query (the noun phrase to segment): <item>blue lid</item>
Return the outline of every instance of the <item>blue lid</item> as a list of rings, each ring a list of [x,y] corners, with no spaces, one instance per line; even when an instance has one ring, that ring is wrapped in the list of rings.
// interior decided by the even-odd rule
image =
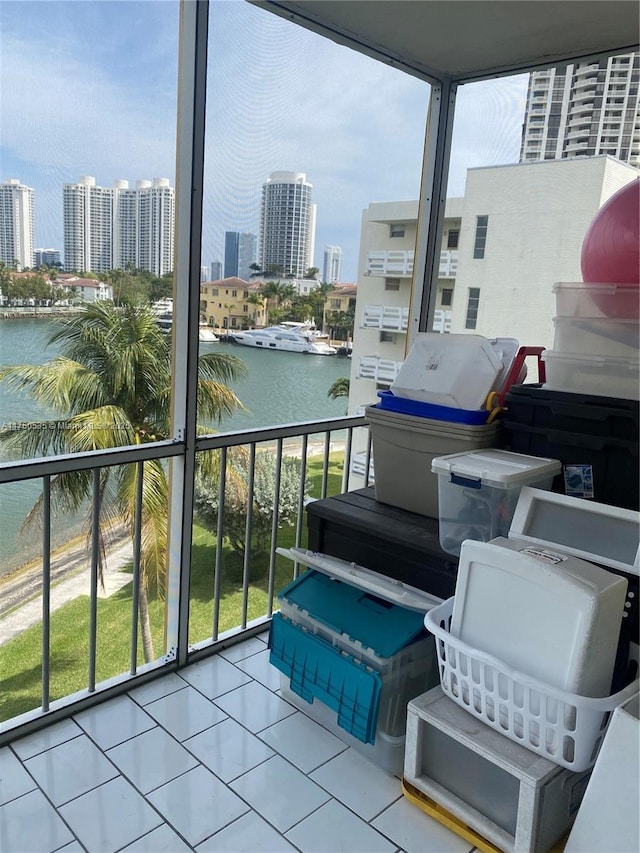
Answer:
[[[382,682],[379,674],[358,664],[353,658],[343,655],[334,647],[320,638],[301,629],[277,612],[272,619],[269,639],[270,663],[289,678],[291,690],[311,704],[316,698],[337,712],[338,725],[363,742],[373,744],[375,740]]]
[[[389,602],[349,584],[332,578],[321,572],[310,569],[279,592],[279,598],[283,598],[305,611],[312,617],[340,634],[346,634],[381,657],[391,657],[422,634],[424,614]]]
[[[377,406],[383,410],[432,419],[475,425],[486,424],[489,414],[489,410],[466,410],[418,401],[396,396],[391,391],[383,390],[377,392],[380,402]]]

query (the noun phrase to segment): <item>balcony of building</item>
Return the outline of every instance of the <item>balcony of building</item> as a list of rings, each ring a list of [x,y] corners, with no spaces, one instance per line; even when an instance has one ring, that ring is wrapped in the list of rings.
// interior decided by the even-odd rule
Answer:
[[[469,852],[473,845],[433,820],[403,799],[398,779],[367,761],[352,747],[283,698],[280,678],[268,663],[267,635],[278,589],[300,569],[294,564],[285,569],[277,552],[280,530],[275,512],[257,595],[247,556],[234,582],[236,619],[221,625],[220,610],[225,595],[222,548],[215,549],[207,590],[197,589],[210,611],[207,630],[192,636],[188,619],[196,596],[191,588],[192,508],[190,497],[198,453],[218,452],[222,471],[235,449],[242,446],[254,461],[258,445],[268,441],[280,463],[291,451],[287,443],[295,439],[303,484],[310,441],[318,445],[321,464],[316,495],[298,491],[296,520],[289,531],[293,544],[305,544],[305,501],[349,489],[349,468],[353,471],[352,432],[366,428],[361,416],[236,435],[196,436],[194,380],[189,371],[197,348],[198,270],[189,257],[200,257],[194,210],[203,186],[198,177],[198,134],[204,126],[202,38],[197,35],[206,3],[185,3],[187,53],[194,79],[183,79],[180,124],[183,141],[176,185],[180,212],[176,280],[177,371],[174,382],[175,436],[163,443],[0,465],[0,484],[29,479],[41,480],[43,500],[42,563],[40,611],[42,666],[26,675],[37,687],[37,700],[16,715],[6,714],[0,728],[0,849],[9,853],[36,851],[252,850],[361,851]],[[384,268],[389,261],[405,270],[369,271],[371,275],[413,276],[415,300],[425,310],[408,324],[410,335],[426,327],[438,273],[438,241],[427,241],[442,218],[436,209],[453,116],[447,114],[452,85],[484,75],[521,71],[533,64],[618,48],[625,40],[629,21],[605,8],[599,15],[563,15],[560,3],[543,35],[534,25],[540,14],[530,3],[488,22],[484,10],[467,23],[475,48],[467,60],[464,46],[450,42],[459,29],[457,9],[440,30],[429,21],[428,4],[405,4],[406,19],[396,31],[387,25],[398,13],[384,4],[321,4],[309,18],[311,4],[280,3],[265,6],[387,61],[393,61],[437,84],[438,97],[431,101],[427,161],[421,194],[422,222],[416,253],[374,259]],[[86,620],[77,626],[78,646],[86,657],[85,682],[69,691],[53,686],[59,662],[51,659],[50,477],[81,469],[93,480],[95,509],[100,506],[100,472],[114,465],[137,465],[140,485],[150,459],[172,466],[171,555],[166,600],[159,611],[165,643],[156,659],[140,661],[138,630],[141,525],[137,523],[130,561],[131,635],[128,660],[114,663],[102,679],[100,661],[117,638],[101,631],[98,529],[92,530]],[[358,361],[358,375],[384,385],[394,381],[401,363],[367,355]],[[3,698],[21,698],[21,678],[4,686]],[[371,457],[366,451],[357,473],[368,479]],[[510,28],[511,37],[491,38],[494,26]],[[581,40],[585,20],[592,28],[588,51]],[[252,529],[251,512],[247,513],[244,550]],[[598,38],[603,19],[610,23],[607,39]],[[212,537],[223,540],[222,514]],[[328,17],[337,13],[348,16],[339,27]],[[414,14],[428,14],[418,27]]]
[[[382,331],[397,332],[406,332],[408,327],[408,307],[398,307],[386,305],[364,305],[362,312],[360,327],[364,329],[374,329]]]
[[[365,274],[372,276],[409,278],[413,275],[414,252],[410,250],[391,250],[389,251],[373,251],[368,254]]]

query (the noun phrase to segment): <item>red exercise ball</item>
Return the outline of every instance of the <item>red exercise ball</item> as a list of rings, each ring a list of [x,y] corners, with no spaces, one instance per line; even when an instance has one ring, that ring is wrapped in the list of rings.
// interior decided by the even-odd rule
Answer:
[[[627,286],[618,289],[615,296],[593,293],[593,299],[606,316],[638,318],[639,314],[640,260],[640,180],[634,180],[613,195],[596,214],[588,229],[582,246],[581,261],[582,274],[585,285],[600,283],[613,283]]]

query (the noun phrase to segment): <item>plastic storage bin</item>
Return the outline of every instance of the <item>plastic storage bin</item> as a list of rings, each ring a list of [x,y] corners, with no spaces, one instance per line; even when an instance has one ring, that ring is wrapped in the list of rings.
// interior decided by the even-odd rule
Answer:
[[[594,764],[613,710],[638,692],[640,683],[637,679],[618,693],[605,698],[583,697],[551,686],[514,670],[499,659],[470,647],[449,632],[454,600],[450,599],[426,614],[425,625],[435,636],[443,692],[471,714],[506,737],[551,761],[576,772],[588,769]]]
[[[547,350],[542,355],[546,370],[546,380],[544,387],[550,390],[563,391],[582,394],[590,394],[608,397],[620,397],[636,400],[640,399],[640,367],[637,355],[631,358],[609,357],[602,355],[580,355],[563,353]]]
[[[554,480],[552,490],[636,510],[639,506],[640,481],[638,460],[639,418],[640,408],[634,400],[554,391],[537,385],[513,386],[506,396],[507,416],[503,424],[505,446],[514,451],[559,459],[563,464],[563,473]],[[583,486],[574,492],[571,482],[574,473],[582,474]]]
[[[460,828],[460,834],[481,850],[499,850],[511,853],[537,853],[549,850],[565,833],[570,826],[584,793],[590,773],[574,773],[536,755],[477,722],[443,694],[440,688],[435,688],[409,704],[404,780],[404,794],[419,805],[421,797],[427,797],[458,821],[448,823],[456,832],[456,822]]]
[[[605,357],[638,359],[640,325],[638,320],[628,319],[557,317],[554,320],[555,330],[553,352],[559,354],[576,354],[584,356],[596,355]]]
[[[495,449],[487,449],[447,455],[432,459],[432,470],[438,477],[439,532],[442,549],[459,556],[462,541],[466,539],[485,541],[508,534],[520,491],[523,486],[533,486],[543,489],[550,489],[554,478],[561,470],[561,463],[555,460],[523,455]]]
[[[554,284],[553,289],[556,299],[556,312],[557,316],[570,317],[595,318],[607,316],[624,318],[625,316],[631,318],[637,317],[638,295],[637,286],[627,284],[605,283],[588,284],[559,282]],[[608,311],[608,315],[603,312],[602,307],[615,309]]]
[[[591,697],[607,697],[610,693],[627,586],[625,579],[586,561],[551,548],[512,539],[499,538],[490,543],[467,541],[462,546],[450,633],[470,646],[501,659],[510,667],[558,688]]]
[[[498,441],[499,426],[495,424],[473,425],[458,424],[383,411],[378,407],[368,406],[365,413],[371,430],[375,472],[375,495],[377,500],[413,512],[434,518],[438,518],[438,485],[437,476],[431,472],[431,464],[435,457],[451,453],[495,446]]]
[[[472,410],[467,410],[421,402],[403,397],[396,396],[390,391],[377,391],[380,402],[379,406],[381,410],[431,419],[471,425],[481,425],[486,423],[490,413],[488,409]]]
[[[410,351],[391,387],[394,395],[422,402],[471,410],[481,409],[484,405],[486,398],[504,367],[501,352],[496,352],[490,341],[480,335],[456,334],[421,333],[416,336]]]
[[[406,702],[438,681],[433,638],[424,631],[423,612],[435,603],[433,597],[408,588],[398,582],[381,581],[409,596],[416,596],[420,610],[411,610],[313,569],[301,575],[278,594],[282,613],[274,615],[270,634],[271,662],[290,680],[290,689],[308,702],[319,700],[336,712],[339,726],[364,743],[375,743],[378,730],[392,737],[403,736],[406,729]],[[376,574],[369,571],[364,579],[365,584]]]

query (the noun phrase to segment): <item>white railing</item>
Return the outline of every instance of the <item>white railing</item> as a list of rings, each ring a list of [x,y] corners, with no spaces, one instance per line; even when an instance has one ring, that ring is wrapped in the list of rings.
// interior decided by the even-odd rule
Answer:
[[[439,276],[446,278],[455,278],[457,274],[458,258],[458,250],[444,250],[440,252],[439,271]]]
[[[401,277],[404,276],[409,277],[413,274],[414,252],[409,250],[394,250],[390,251],[373,251],[368,253],[366,271],[368,275],[377,276]]]
[[[408,327],[408,308],[391,306],[373,305],[366,305],[363,309],[361,328],[395,332],[406,332]]]
[[[148,488],[159,460],[163,466],[180,463],[185,449],[180,441],[163,441],[140,446],[21,462],[0,464],[0,484],[40,480],[41,502],[41,567],[32,570],[30,597],[41,597],[36,655],[41,662],[39,677],[30,670],[12,677],[13,691],[12,713],[0,719],[0,745],[80,709],[101,702],[159,674],[177,669],[179,659],[191,663],[260,630],[270,621],[277,588],[297,575],[297,564],[285,579],[275,551],[284,536],[288,545],[306,545],[305,507],[309,498],[321,499],[349,488],[349,473],[354,429],[368,429],[365,419],[358,416],[198,437],[197,459],[209,453],[207,470],[216,472],[210,493],[219,510],[207,534],[211,581],[192,592],[192,577],[166,578],[166,601],[155,609],[166,629],[170,619],[190,619],[194,595],[210,609],[205,628],[190,630],[187,648],[163,647],[160,656],[141,664],[143,613],[148,603],[141,561],[144,534],[142,521],[143,489]],[[55,662],[51,659],[52,640],[61,630],[52,607],[52,584],[55,579],[51,534],[54,522],[52,480],[70,471],[84,472],[91,482],[89,506],[91,521],[86,548],[78,548],[88,576],[87,618],[80,621],[66,650],[68,657],[79,659],[68,694],[60,695]],[[130,553],[130,582],[121,587],[128,639],[105,675],[105,627],[99,604],[103,550],[103,510],[105,474],[116,467],[130,466],[136,494]],[[270,520],[263,515],[258,537],[254,487],[256,460],[263,450],[271,450],[274,484]],[[231,521],[228,512],[229,490],[240,478],[246,491],[246,508]],[[282,522],[284,469],[290,460],[297,459],[296,472],[288,477],[288,522]],[[229,590],[229,543],[235,534],[237,573],[233,590]],[[12,611],[0,609],[0,627]],[[262,611],[256,610],[256,600],[263,602]],[[220,617],[225,600],[225,619]],[[238,543],[239,524],[243,535]]]
[[[380,384],[391,384],[397,376],[403,361],[397,361],[380,358],[376,356],[362,356],[359,360],[357,378],[372,380]]]

